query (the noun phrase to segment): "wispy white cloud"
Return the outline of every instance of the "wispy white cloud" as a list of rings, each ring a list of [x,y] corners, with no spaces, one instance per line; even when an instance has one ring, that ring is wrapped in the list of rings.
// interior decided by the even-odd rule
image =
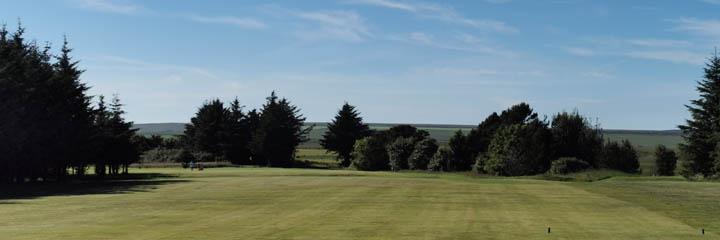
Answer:
[[[678,40],[655,39],[632,39],[628,40],[628,42],[634,45],[648,47],[676,47],[674,48],[683,47],[687,47],[692,46],[692,43],[688,41]]]
[[[387,40],[398,41],[418,45],[420,45],[437,48],[445,49],[468,52],[491,54],[506,57],[511,57],[515,55],[513,52],[494,47],[490,47],[482,44],[477,44],[479,40],[471,35],[465,35],[464,38],[460,37],[461,40],[466,41],[472,41],[470,42],[465,42],[462,44],[454,43],[437,39],[433,34],[422,32],[413,32],[413,33],[402,35],[394,35],[388,36]]]
[[[128,1],[116,0],[78,0],[74,2],[76,2],[79,7],[87,9],[96,11],[109,12],[129,15],[134,14],[145,13],[150,12],[150,10],[142,6],[132,3]]]
[[[513,0],[485,0],[485,2],[495,4],[502,4],[511,2]]]
[[[682,63],[698,65],[702,65],[705,60],[705,56],[693,52],[685,51],[632,51],[626,53],[627,56],[646,59],[658,60],[667,61],[675,63]]]
[[[702,2],[713,4],[715,4],[720,5],[720,0],[699,0]]]
[[[720,21],[716,20],[704,20],[693,18],[683,18],[670,21],[675,22],[678,26],[672,30],[690,32],[695,34],[716,37],[720,37]]]
[[[615,79],[616,77],[607,73],[595,71],[591,71],[589,72],[585,72],[581,73],[582,76],[587,77],[599,79]]]
[[[485,19],[476,19],[468,18],[459,13],[452,7],[435,4],[419,3],[407,3],[388,0],[352,0],[351,3],[377,6],[408,11],[424,18],[435,19],[446,22],[451,23],[469,26],[480,29],[508,33],[518,33],[517,29],[501,21]]]
[[[566,50],[565,51],[574,55],[585,56],[594,56],[599,54],[595,51],[591,49],[579,47],[566,47],[562,49]]]
[[[194,21],[208,23],[216,23],[229,24],[245,28],[258,29],[267,28],[266,24],[258,20],[251,18],[242,18],[229,16],[221,17],[211,17],[191,16],[190,19]]]
[[[299,32],[297,33],[302,37],[308,39],[324,39],[328,38],[355,42],[359,42],[363,41],[367,38],[372,36],[365,23],[363,18],[354,12],[334,10],[334,11],[299,12],[294,12],[295,16],[301,19],[314,22],[320,25],[319,29]]]

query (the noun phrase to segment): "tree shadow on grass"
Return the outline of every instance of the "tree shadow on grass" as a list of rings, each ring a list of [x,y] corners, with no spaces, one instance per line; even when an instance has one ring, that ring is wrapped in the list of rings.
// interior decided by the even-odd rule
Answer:
[[[9,200],[32,199],[51,196],[67,196],[97,194],[120,194],[151,191],[161,185],[190,182],[190,180],[170,179],[178,176],[162,174],[154,174],[131,174],[113,177],[107,177],[101,180],[89,176],[84,178],[71,180],[66,182],[45,182],[21,184],[0,184],[0,200]],[[14,204],[19,202],[9,201],[1,201],[0,205],[5,204]]]

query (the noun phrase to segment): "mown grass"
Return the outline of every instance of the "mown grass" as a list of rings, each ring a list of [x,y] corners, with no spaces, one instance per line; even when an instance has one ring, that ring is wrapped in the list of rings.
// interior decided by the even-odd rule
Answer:
[[[35,194],[15,195],[0,191],[0,238],[5,239],[699,239],[701,227],[707,229],[706,239],[719,238],[720,220],[714,216],[720,215],[720,184],[679,181],[674,178],[634,177],[615,177],[593,182],[565,182],[520,178],[505,178],[444,173],[404,172],[397,173],[331,170],[251,168],[226,168],[210,169],[200,172],[176,168],[163,169],[130,169],[133,174],[153,177],[107,181],[108,186],[92,185],[93,191],[84,191],[81,183],[69,183],[63,187],[51,187],[34,185],[22,186]],[[117,185],[131,180],[133,184]],[[547,227],[552,227],[552,234],[547,233]]]

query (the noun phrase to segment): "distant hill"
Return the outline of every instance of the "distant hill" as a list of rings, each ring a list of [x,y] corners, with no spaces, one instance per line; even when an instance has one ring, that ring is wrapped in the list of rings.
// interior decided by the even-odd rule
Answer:
[[[151,135],[155,134],[160,135],[179,135],[183,134],[184,130],[185,123],[145,123],[143,124],[134,124],[133,128],[138,128],[140,133],[146,135]]]
[[[658,144],[662,144],[673,147],[682,142],[682,134],[680,130],[626,130],[606,129],[602,131],[608,139],[618,141],[627,139],[637,146],[652,147]],[[436,139],[441,144],[445,144],[451,138],[455,131],[460,130],[464,132],[470,131],[475,125],[439,124],[410,124],[420,129],[428,131],[432,137]],[[146,123],[144,124],[135,124],[134,127],[139,129],[140,134],[149,135],[155,134],[160,135],[183,135],[185,123]],[[309,122],[304,125],[309,126],[315,125],[309,135],[310,141],[302,145],[306,148],[319,148],[319,140],[326,131],[328,123],[322,122]],[[372,129],[379,130],[385,130],[400,124],[386,123],[368,123]]]

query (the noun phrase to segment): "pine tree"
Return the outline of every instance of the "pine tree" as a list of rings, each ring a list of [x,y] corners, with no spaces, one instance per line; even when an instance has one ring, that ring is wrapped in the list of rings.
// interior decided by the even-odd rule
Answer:
[[[243,106],[241,106],[239,101],[237,98],[231,103],[229,121],[227,125],[228,129],[229,137],[227,144],[227,149],[225,149],[226,158],[231,162],[235,164],[249,164],[250,156],[250,151],[248,147],[248,144],[251,138],[251,130],[247,116],[242,111]]]
[[[263,106],[257,128],[254,131],[251,147],[253,154],[255,164],[282,167],[290,167],[294,162],[295,153],[298,145],[302,142],[307,141],[307,135],[312,129],[312,127],[303,129],[305,118],[299,113],[299,109],[284,98],[280,100],[273,91]]]
[[[347,103],[345,103],[339,111],[332,122],[327,125],[328,130],[324,133],[323,137],[320,141],[321,145],[329,152],[333,152],[337,153],[337,159],[341,161],[341,165],[346,167],[350,165],[352,152],[356,141],[365,137],[370,136],[371,132],[368,126],[361,121],[363,121],[355,107]]]
[[[55,99],[51,108],[57,126],[56,130],[59,132],[53,136],[63,140],[58,142],[60,145],[56,154],[57,159],[55,164],[56,176],[61,177],[66,174],[66,167],[72,163],[75,165],[86,165],[90,163],[91,153],[90,142],[94,131],[93,120],[94,122],[93,110],[90,103],[91,97],[86,95],[89,88],[85,84],[80,81],[80,76],[84,71],[77,68],[78,61],[73,61],[70,55],[72,50],[68,46],[67,38],[65,39],[60,56],[56,57],[57,61],[54,65],[55,73],[52,85],[52,92]]]
[[[219,159],[223,157],[227,148],[228,132],[228,124],[230,121],[230,111],[219,99],[215,99],[204,103],[199,109],[195,117],[191,118],[191,123],[186,126],[184,135],[194,151],[204,152],[210,154],[213,159]]]
[[[690,105],[685,105],[691,114],[691,119],[686,120],[686,125],[680,125],[679,127],[683,132],[685,143],[681,144],[680,148],[686,159],[683,164],[683,175],[688,176],[698,174],[709,176],[715,173],[713,166],[713,152],[718,142],[718,138],[720,131],[720,59],[716,53],[706,65],[704,79],[697,82],[697,90],[700,94],[699,99],[692,100]]]

